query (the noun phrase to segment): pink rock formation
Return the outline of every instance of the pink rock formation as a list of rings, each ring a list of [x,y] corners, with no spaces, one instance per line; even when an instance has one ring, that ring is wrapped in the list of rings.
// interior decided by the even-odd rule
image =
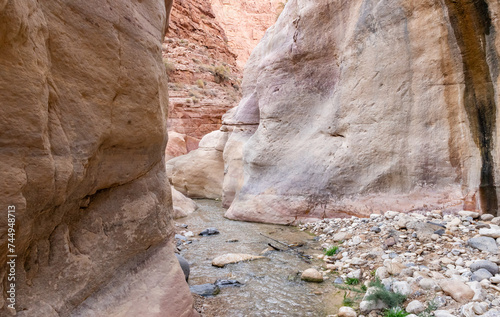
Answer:
[[[500,27],[500,6],[497,1],[485,0],[470,2],[445,1],[439,2],[429,0],[414,2],[392,0],[378,6],[369,1],[333,1],[321,0],[310,2],[289,0],[276,25],[270,28],[249,59],[243,79],[243,100],[224,120],[236,127],[259,125],[254,134],[241,139],[243,144],[232,149],[242,153],[241,159],[232,160],[245,167],[233,176],[243,180],[243,187],[239,187],[239,182],[224,182],[229,204],[232,196],[236,195],[226,216],[233,219],[281,223],[304,221],[308,219],[346,215],[367,215],[373,212],[389,210],[405,211],[415,209],[477,209],[494,214],[498,212],[498,198],[499,161],[498,135],[499,65],[500,41],[496,32]],[[226,161],[225,171],[231,170],[231,161]],[[224,158],[233,155],[225,150]]]
[[[237,64],[242,70],[250,54],[259,42],[267,29],[274,24],[284,7],[287,0],[210,0],[217,20],[224,30],[227,37],[229,46],[237,55]]]
[[[1,150],[0,155],[0,211],[0,252],[3,260],[7,254],[7,206],[15,206],[15,249],[10,254],[16,254],[16,309],[10,309],[6,299],[7,273],[5,263],[0,268],[1,286],[0,315],[6,316],[17,311],[17,316],[194,316],[191,296],[181,270],[173,254],[169,240],[173,233],[171,196],[165,173],[164,152],[166,141],[167,83],[160,49],[171,0],[105,2],[94,0],[0,1],[0,101]]]

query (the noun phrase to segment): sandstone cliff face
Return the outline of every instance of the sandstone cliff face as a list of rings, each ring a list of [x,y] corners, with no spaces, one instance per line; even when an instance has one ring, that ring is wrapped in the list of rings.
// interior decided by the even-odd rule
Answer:
[[[458,2],[454,1],[409,1],[388,0],[378,4],[368,0],[346,1],[311,1],[290,0],[274,27],[270,28],[248,61],[243,80],[243,98],[238,107],[225,117],[229,129],[248,126],[247,136],[239,139],[237,134],[231,134],[224,153],[227,172],[236,164],[243,164],[243,170],[234,167],[232,177],[240,181],[224,181],[225,205],[232,203],[226,215],[230,218],[254,221],[285,223],[307,219],[355,214],[361,215],[388,210],[408,211],[414,209],[477,209],[496,214],[498,209],[497,188],[499,163],[497,103],[499,99],[498,56],[500,41],[498,37],[500,5],[495,1]],[[240,144],[229,149],[232,139],[238,139]]]
[[[174,2],[170,25],[163,48],[163,53],[169,77],[170,104],[169,109],[169,131],[184,134],[183,138],[190,139],[190,146],[184,149],[186,153],[196,148],[197,144],[203,136],[220,127],[222,115],[228,110],[236,105],[241,97],[240,85],[241,71],[236,65],[236,55],[228,45],[226,34],[216,18],[209,0],[185,0]],[[167,149],[167,155],[172,156],[177,154]]]
[[[210,132],[220,128],[222,115],[230,109],[236,106],[241,97],[241,78],[243,67],[252,51],[264,34],[266,29],[274,23],[285,2],[274,0],[246,0],[242,1],[218,0],[183,0],[174,2],[170,26],[163,49],[169,75],[170,104],[169,111],[169,130],[183,135],[182,138],[189,139],[197,144],[202,137]],[[196,148],[191,146],[180,151],[167,151],[167,156],[178,156],[182,151],[186,153]]]
[[[229,46],[237,55],[237,64],[242,70],[251,53],[263,36],[268,27],[274,24],[278,16],[284,8],[286,0],[211,0],[213,11],[218,21],[224,30],[227,37]]]
[[[166,13],[172,1],[120,2],[50,0],[42,1],[0,1],[0,117],[1,135],[0,164],[1,256],[6,259],[7,205],[14,205],[16,212],[16,309],[19,316],[192,316],[192,298],[179,266],[166,242],[171,237],[171,196],[165,173],[163,155],[166,139],[167,86],[160,45],[165,31]],[[6,265],[0,271],[2,296],[0,300],[1,316],[9,314],[6,300]]]

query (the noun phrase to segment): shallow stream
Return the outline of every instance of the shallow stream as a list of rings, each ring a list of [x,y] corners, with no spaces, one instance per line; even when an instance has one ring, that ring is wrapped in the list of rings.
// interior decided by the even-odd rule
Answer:
[[[301,281],[298,272],[319,264],[317,259],[308,264],[292,251],[270,251],[264,255],[268,258],[253,261],[227,265],[223,268],[217,268],[210,264],[215,257],[228,253],[244,253],[258,255],[268,247],[268,243],[280,248],[287,249],[261,234],[289,244],[301,243],[305,245],[296,249],[310,255],[321,253],[321,248],[312,235],[302,232],[295,227],[233,221],[223,217],[225,211],[220,202],[209,200],[196,200],[201,208],[190,216],[178,220],[176,224],[188,224],[187,230],[195,234],[193,243],[181,246],[181,254],[191,263],[190,285],[213,283],[218,279],[235,279],[244,284],[240,287],[231,287],[221,288],[221,292],[217,295],[218,302],[223,303],[225,316],[237,317],[258,316],[325,316],[336,313],[339,305],[342,301],[343,291],[334,288],[331,279],[321,283],[309,283]],[[208,227],[215,227],[221,232],[217,235],[202,237],[197,234]]]

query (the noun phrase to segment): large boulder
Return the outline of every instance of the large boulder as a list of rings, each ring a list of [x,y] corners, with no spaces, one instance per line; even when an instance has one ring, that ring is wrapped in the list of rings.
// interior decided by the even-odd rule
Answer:
[[[27,0],[23,1],[0,1],[0,124],[1,128],[0,141],[0,211],[0,235],[6,237],[8,206],[14,206],[16,218],[15,234],[16,288],[15,309],[8,309],[10,302],[5,300],[7,280],[6,264],[0,267],[0,315],[7,316],[17,311],[18,316],[193,316],[192,298],[178,262],[169,243],[173,230],[170,222],[172,211],[170,194],[164,166],[164,151],[166,140],[167,84],[161,53],[161,45],[171,1],[157,0],[150,1],[48,0]],[[1,258],[6,259],[7,241],[5,237],[0,242]]]
[[[178,191],[187,196],[193,198],[211,198],[209,199],[221,198],[224,175],[223,149],[228,137],[227,132],[217,130],[210,133],[203,137],[199,144],[199,148],[184,155],[171,159],[166,163],[167,173],[171,183]]]
[[[171,187],[172,192],[173,214],[174,219],[182,218],[187,216],[197,210],[199,207],[197,203],[191,199],[185,196],[180,192],[173,187]]]
[[[493,0],[469,2],[446,1],[439,3],[430,0],[416,1],[389,0],[380,5],[365,0],[343,1],[320,0],[311,2],[290,0],[275,25],[269,29],[248,60],[243,79],[243,99],[231,116],[236,117],[240,125],[258,123],[258,127],[242,146],[244,182],[226,215],[232,219],[281,223],[297,222],[313,218],[382,213],[387,210],[404,211],[422,209],[479,209],[487,213],[497,213],[498,203],[495,181],[499,176],[497,137],[500,130],[496,128],[499,73],[498,56],[500,45],[493,31],[500,27],[499,4]]]

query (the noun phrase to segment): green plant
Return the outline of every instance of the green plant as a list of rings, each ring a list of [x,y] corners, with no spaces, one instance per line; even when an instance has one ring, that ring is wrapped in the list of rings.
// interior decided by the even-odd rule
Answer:
[[[342,290],[347,290],[362,294],[366,292],[353,286],[347,285],[338,284],[334,284],[335,287]]]
[[[383,302],[390,308],[394,308],[400,306],[406,300],[406,296],[399,293],[395,293],[387,290],[383,287],[375,287],[375,290],[370,294],[366,297],[366,300],[371,301],[379,301],[379,300]]]
[[[432,312],[436,310],[439,307],[436,301],[433,299],[427,303],[427,306],[425,310],[419,314],[417,315],[420,317],[429,317],[433,316]]]
[[[344,306],[352,307],[354,304],[354,300],[352,298],[348,297],[347,296],[347,292],[344,292],[344,297],[342,303],[343,307]]]
[[[384,317],[404,317],[409,315],[409,313],[405,312],[402,308],[398,307],[394,307],[394,308],[389,309],[384,312]]]
[[[325,255],[329,256],[333,256],[334,255],[339,251],[339,247],[337,246],[331,246],[331,247],[325,250]]]
[[[375,279],[369,282],[369,286],[372,287],[384,288],[384,286],[380,279],[378,278]]]
[[[363,284],[360,288],[361,290],[366,292],[367,290],[367,286]]]
[[[358,285],[360,282],[361,281],[357,278],[346,278],[345,284],[346,283],[348,285]]]

